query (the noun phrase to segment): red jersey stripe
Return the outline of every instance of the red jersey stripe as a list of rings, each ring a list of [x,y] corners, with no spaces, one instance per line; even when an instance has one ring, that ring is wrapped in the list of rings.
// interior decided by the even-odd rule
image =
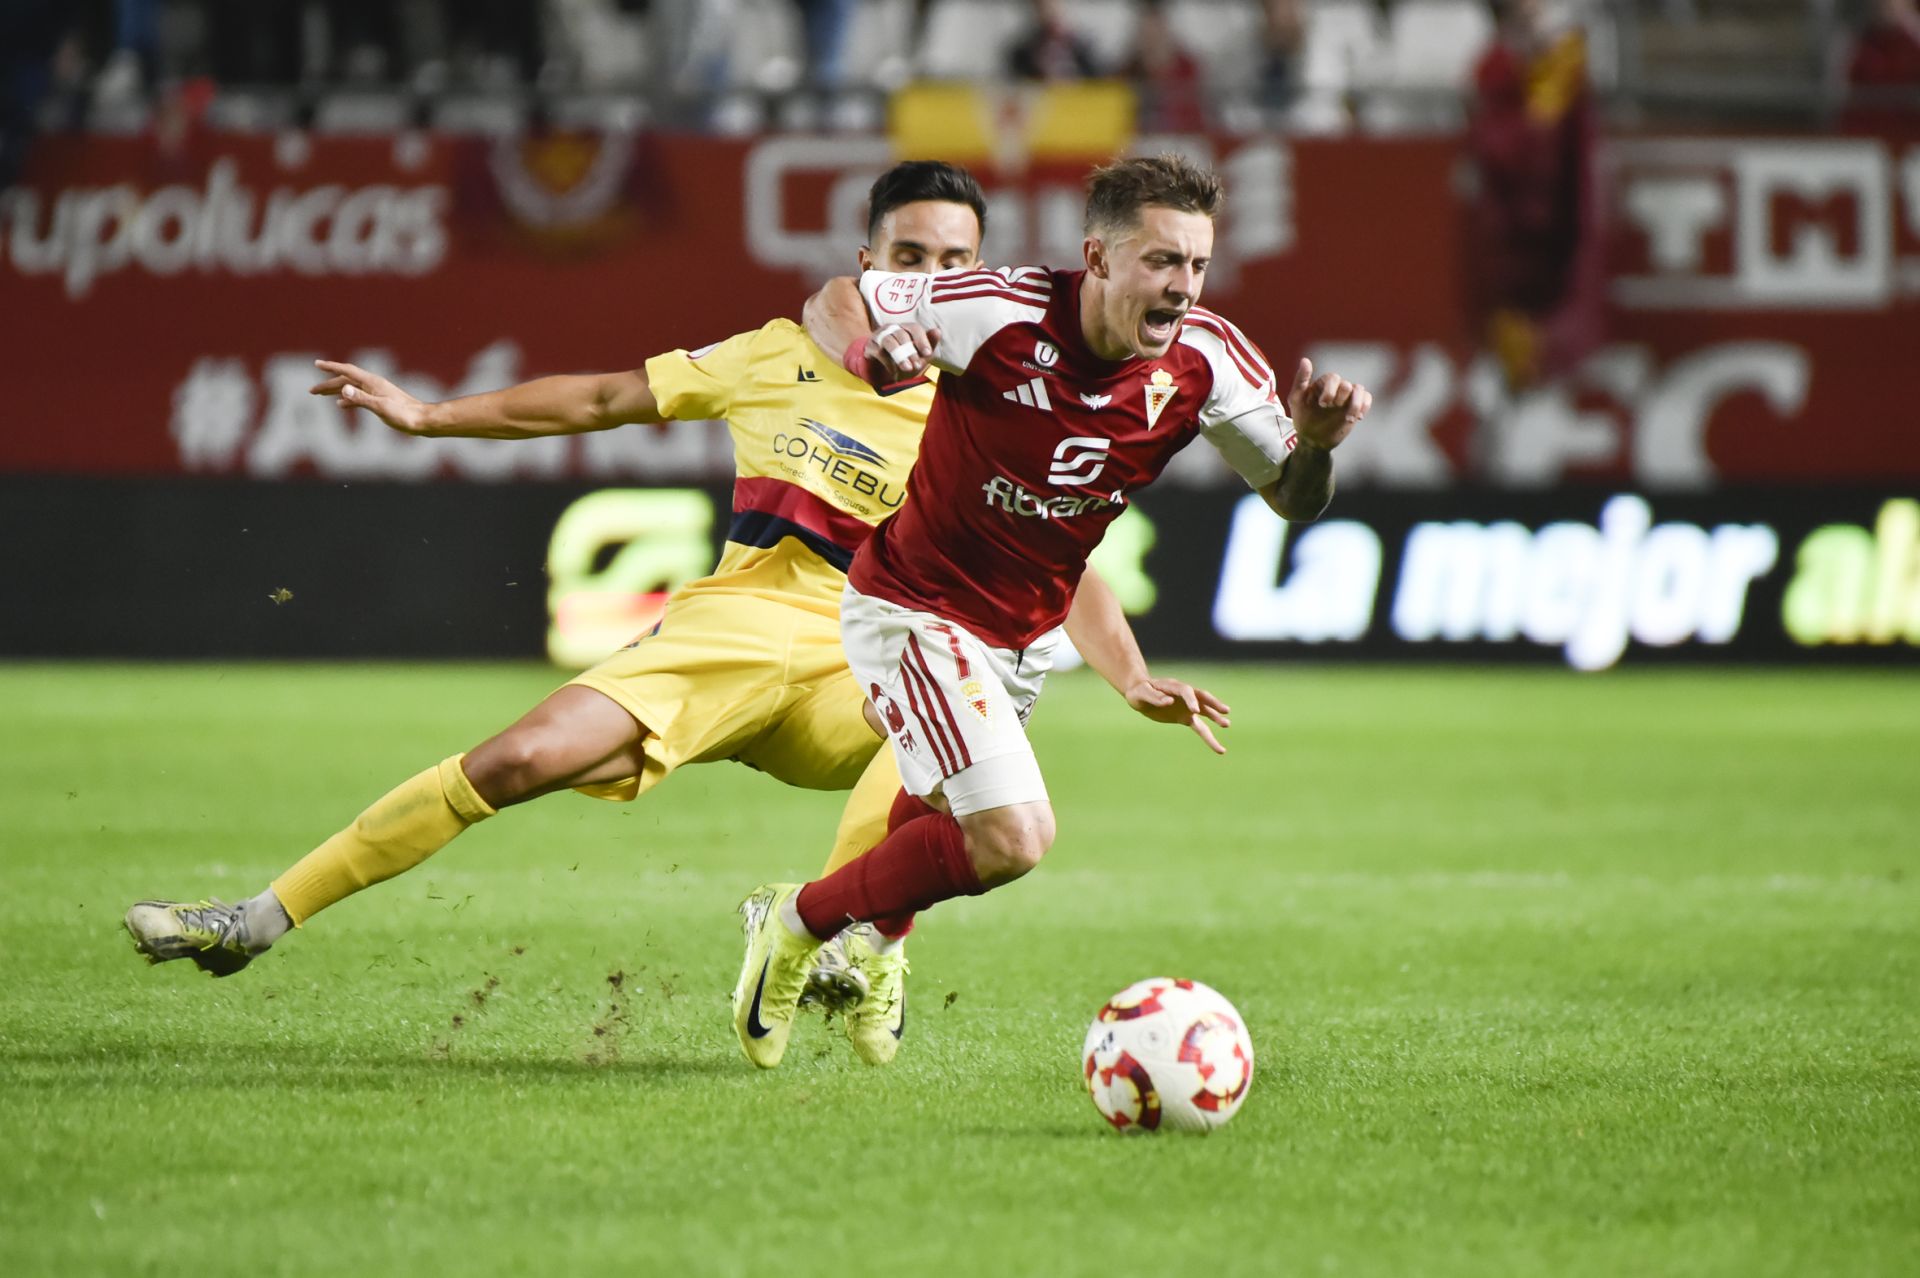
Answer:
[[[1022,268],[1006,271],[989,268],[977,268],[969,271],[941,273],[933,277],[933,289],[956,284],[967,284],[988,280],[1039,288],[1050,292],[1052,285],[1051,273],[1039,268]]]
[[[1250,365],[1248,360],[1236,347],[1230,335],[1212,323],[1190,313],[1187,318],[1188,322],[1220,339],[1231,361],[1236,369],[1249,384],[1257,388],[1266,385],[1267,379],[1258,372],[1258,366]]]
[[[1260,365],[1271,365],[1256,343],[1252,342],[1237,325],[1218,313],[1202,307],[1194,307],[1190,311],[1218,325],[1241,352]]]
[[[969,294],[979,291],[1018,294],[1044,304],[1051,296],[1051,289],[1016,281],[1010,281],[991,273],[968,278],[940,277],[939,282],[929,288],[929,294],[935,300],[946,300],[963,293]]]
[[[1262,369],[1270,371],[1266,361],[1229,323],[1212,312],[1189,312],[1188,319],[1203,329],[1219,337],[1237,365],[1251,374],[1258,374]]]
[[[1253,369],[1256,374],[1274,375],[1271,363],[1254,343],[1247,339],[1237,327],[1219,315],[1203,308],[1195,308],[1188,313],[1190,318],[1196,317],[1203,321],[1203,325],[1221,336],[1228,349]],[[1266,378],[1256,376],[1256,385]]]
[[[995,277],[990,277],[971,280],[946,282],[929,290],[933,300],[943,300],[959,295],[984,291],[989,292],[1010,293],[1031,298],[1038,302],[1045,303],[1051,295],[1049,290],[1008,282]]]
[[[857,549],[871,534],[873,527],[857,516],[841,510],[812,492],[784,480],[767,477],[739,477],[735,482],[733,505],[736,513],[751,511],[783,518],[850,551]]]
[[[1048,308],[1048,302],[1027,295],[985,288],[962,293],[937,296],[932,299],[937,305],[983,298],[1001,299],[1032,310],[1043,312]]]

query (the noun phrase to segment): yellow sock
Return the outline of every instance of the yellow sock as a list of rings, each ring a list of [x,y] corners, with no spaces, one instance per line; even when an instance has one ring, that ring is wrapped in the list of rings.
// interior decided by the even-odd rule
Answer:
[[[902,784],[892,748],[884,742],[849,795],[823,875],[834,871],[870,850],[884,838],[891,806]]]
[[[404,782],[367,808],[352,824],[314,849],[272,883],[271,888],[296,926],[302,924],[315,913],[372,884],[388,879],[421,863],[472,824],[495,813],[475,790],[464,772],[462,755],[454,756]]]

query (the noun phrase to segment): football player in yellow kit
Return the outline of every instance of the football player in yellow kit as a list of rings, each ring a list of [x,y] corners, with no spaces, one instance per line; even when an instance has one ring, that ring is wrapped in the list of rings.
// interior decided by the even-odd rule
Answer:
[[[737,759],[794,786],[852,791],[827,868],[836,869],[880,841],[900,785],[897,768],[839,646],[839,602],[852,552],[902,502],[933,393],[924,377],[876,391],[811,342],[799,324],[779,319],[706,348],[655,355],[640,371],[545,378],[496,392],[427,404],[355,365],[320,361],[327,378],[314,388],[409,434],[522,439],[678,419],[725,419],[734,438],[737,473],[732,521],[715,571],[675,592],[655,629],[560,688],[508,729],[402,783],[246,901],[138,902],[125,917],[137,948],[151,963],[186,957],[218,977],[238,971],[290,929],[354,892],[414,867],[471,825],[513,804],[570,787],[602,799],[633,799],[685,763]],[[972,175],[943,163],[898,164],[874,183],[862,269],[931,273],[977,266],[986,203]],[[821,982],[864,997],[843,1022],[862,1059],[884,1064],[897,1050],[906,966],[898,945],[871,945],[857,932],[839,952],[823,955]],[[1097,671],[1140,670],[1137,647],[1109,588],[1092,579],[1067,628]],[[1164,693],[1120,689],[1144,713],[1164,720]]]

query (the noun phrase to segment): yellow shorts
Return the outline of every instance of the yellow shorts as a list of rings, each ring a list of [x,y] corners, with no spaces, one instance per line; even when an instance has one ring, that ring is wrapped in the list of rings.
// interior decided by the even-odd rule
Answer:
[[[620,781],[576,787],[581,793],[612,800],[629,800],[647,791],[681,765],[729,759],[744,763],[793,786],[825,790],[851,789],[882,743],[862,715],[865,697],[847,667],[836,618],[745,594],[694,593],[671,600],[658,629],[569,682],[599,691],[625,707],[646,729],[643,774]]]

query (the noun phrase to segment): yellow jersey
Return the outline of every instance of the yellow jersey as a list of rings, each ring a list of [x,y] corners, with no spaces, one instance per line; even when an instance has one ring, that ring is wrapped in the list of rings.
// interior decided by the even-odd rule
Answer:
[[[721,559],[712,573],[683,587],[681,593],[701,591],[747,592],[836,617],[849,563],[874,526],[900,508],[933,400],[934,382],[926,378],[879,391],[850,374],[790,320],[777,319],[760,328],[695,351],[677,350],[649,358],[644,370],[662,415],[672,420],[725,419],[733,439],[736,475],[732,517]]]

